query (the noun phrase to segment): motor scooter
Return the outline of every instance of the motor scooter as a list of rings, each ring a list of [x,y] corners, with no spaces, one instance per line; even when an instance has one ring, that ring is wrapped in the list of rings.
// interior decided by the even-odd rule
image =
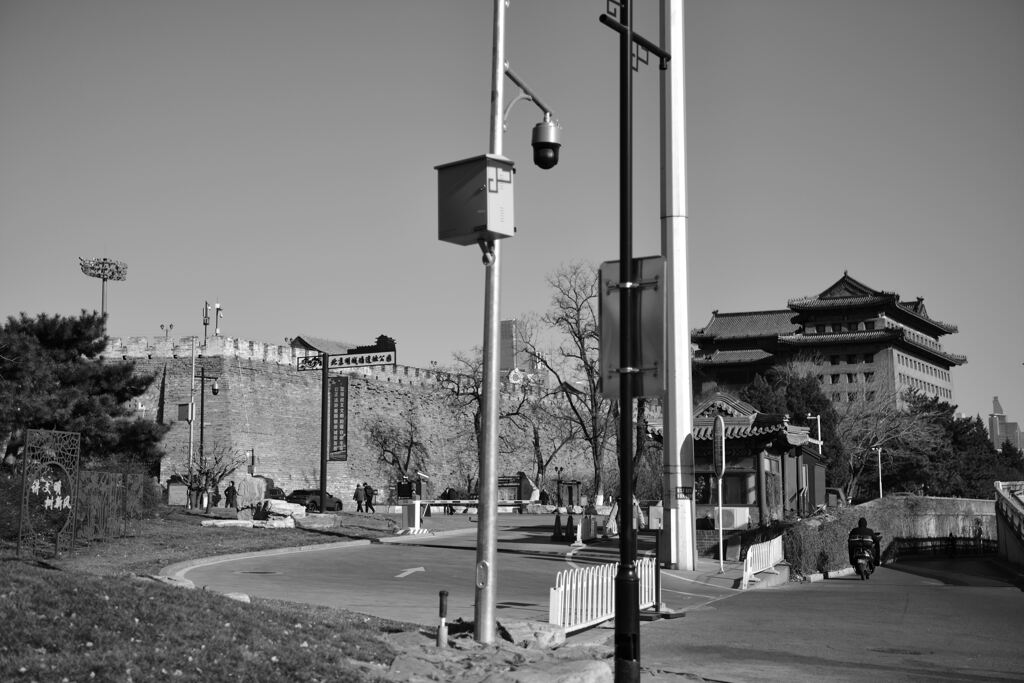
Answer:
[[[875,563],[874,550],[874,544],[872,539],[857,538],[849,541],[853,565],[858,576],[863,580],[867,580],[873,572]]]
[[[874,565],[879,559],[873,554],[881,536],[878,532],[872,536],[858,536],[850,537],[850,562],[862,581],[868,581],[874,571]]]

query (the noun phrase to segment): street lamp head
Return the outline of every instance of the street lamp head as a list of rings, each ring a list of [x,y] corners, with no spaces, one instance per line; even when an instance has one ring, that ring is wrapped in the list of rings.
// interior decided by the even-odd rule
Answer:
[[[539,167],[546,170],[554,167],[559,162],[560,136],[560,128],[557,123],[552,121],[549,114],[545,114],[545,119],[534,127],[532,135],[532,144],[534,152],[534,163]]]
[[[219,386],[217,381],[216,378],[213,382],[211,389],[211,393],[214,395],[218,395],[219,391]]]

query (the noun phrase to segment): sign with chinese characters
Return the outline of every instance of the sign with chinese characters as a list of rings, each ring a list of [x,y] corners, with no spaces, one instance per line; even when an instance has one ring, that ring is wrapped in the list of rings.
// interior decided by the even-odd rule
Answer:
[[[328,413],[329,417],[328,430],[329,439],[328,448],[328,460],[347,460],[348,396],[349,385],[347,377],[341,377],[331,377],[328,389],[329,403]]]
[[[19,526],[18,551],[20,556],[23,548],[35,554],[45,550],[58,554],[73,549],[76,526],[76,489],[78,484],[80,440],[80,433],[29,429],[26,440],[25,461],[22,471],[21,517]]]
[[[337,369],[392,365],[397,364],[397,355],[395,351],[375,351],[377,352],[328,355],[328,369]],[[322,355],[312,355],[297,358],[297,371],[322,370]]]

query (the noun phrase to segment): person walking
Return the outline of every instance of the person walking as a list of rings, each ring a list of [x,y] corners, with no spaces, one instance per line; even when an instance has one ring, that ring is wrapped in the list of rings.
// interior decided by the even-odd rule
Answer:
[[[375,489],[366,482],[363,483],[364,499],[365,511],[369,513],[375,513],[375,509],[373,503],[373,499],[376,492]]]
[[[363,512],[364,510],[365,491],[362,485],[356,484],[355,490],[353,494],[353,498],[356,502],[357,506],[357,512]]]
[[[237,509],[237,490],[235,487],[235,482],[231,481],[229,485],[225,490],[224,494],[225,502],[225,507]]]
[[[446,487],[441,495],[441,499],[448,501],[454,498],[454,493],[450,487]],[[454,515],[454,506],[447,502],[444,505],[444,515]]]

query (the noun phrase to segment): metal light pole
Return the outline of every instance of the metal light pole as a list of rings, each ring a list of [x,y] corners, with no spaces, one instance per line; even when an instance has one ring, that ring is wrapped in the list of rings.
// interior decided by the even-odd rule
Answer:
[[[205,383],[208,378],[213,380],[213,384],[211,388],[211,393],[216,396],[219,392],[219,387],[217,383],[217,377],[206,375],[205,367],[200,368],[200,425],[199,448],[199,462],[201,467],[205,467],[204,450],[205,403]]]
[[[561,484],[561,474],[565,467],[557,466],[555,468],[557,476],[556,491],[556,504],[559,509],[562,505]]]
[[[815,419],[817,428],[816,433],[818,455],[821,456],[823,447],[821,427],[821,415],[814,415],[807,412],[806,417],[808,420]]]
[[[620,468],[620,560],[615,582],[615,632],[614,641],[615,677],[617,681],[640,681],[639,582],[635,559],[636,534],[634,529],[633,500],[633,373],[636,367],[634,348],[634,274],[632,244],[632,184],[633,180],[632,157],[632,104],[633,82],[632,54],[633,48],[632,7],[629,0],[622,0],[620,4],[620,22],[625,30],[620,31],[619,59],[620,81],[620,209],[619,213],[620,239],[620,400],[619,464]]]
[[[79,257],[80,267],[83,273],[91,277],[102,279],[101,296],[101,313],[105,318],[106,312],[106,284],[108,280],[121,281],[126,280],[127,266],[125,262],[104,258],[87,259]]]
[[[550,169],[558,163],[559,125],[551,119],[552,113],[508,66],[505,59],[505,17],[508,0],[494,0],[491,84],[489,153],[483,156],[438,166],[439,204],[439,239],[461,245],[478,244],[482,251],[485,274],[483,359],[481,395],[482,420],[479,477],[479,513],[475,581],[476,593],[474,635],[478,643],[493,643],[495,633],[497,485],[499,366],[500,239],[514,235],[512,196],[514,164],[503,156],[503,135],[505,119],[513,105],[520,100],[532,101],[544,112],[544,120],[533,128],[534,163],[541,168]],[[503,111],[505,76],[522,90]]]
[[[204,301],[204,305],[202,313],[202,322],[204,329],[204,340],[203,345],[205,349],[207,343],[208,333],[208,327],[210,323],[210,315],[209,317],[210,306],[207,301]]]
[[[188,477],[187,508],[192,509],[193,468],[194,432],[194,419],[195,369],[196,353],[195,349],[196,337],[192,335],[191,340],[191,361],[190,384],[190,398],[188,406],[189,439],[188,450]]]
[[[485,277],[485,300],[483,350],[482,407],[483,450],[480,463],[479,490],[479,513],[477,539],[474,622],[474,637],[477,642],[488,644],[494,642],[496,611],[496,577],[494,569],[496,560],[497,482],[496,466],[498,437],[498,411],[499,359],[498,354],[500,287],[500,240],[491,240],[487,244],[479,243],[484,251]],[[492,48],[489,154],[503,156],[503,129],[502,108],[504,100],[506,0],[495,0]]]
[[[632,162],[633,46],[658,56],[661,68],[665,70],[671,55],[633,30],[633,11],[629,0],[608,4],[610,14],[602,14],[599,21],[619,33],[620,99],[620,267],[618,287],[620,297],[619,362],[619,403],[620,423],[619,446],[621,528],[620,533],[620,561],[615,583],[615,680],[620,681],[640,681],[639,581],[636,565],[636,533],[633,520],[633,401],[635,394],[635,377],[644,369],[639,367],[636,342],[639,330],[638,290],[642,285],[637,279],[632,250],[633,171]]]

